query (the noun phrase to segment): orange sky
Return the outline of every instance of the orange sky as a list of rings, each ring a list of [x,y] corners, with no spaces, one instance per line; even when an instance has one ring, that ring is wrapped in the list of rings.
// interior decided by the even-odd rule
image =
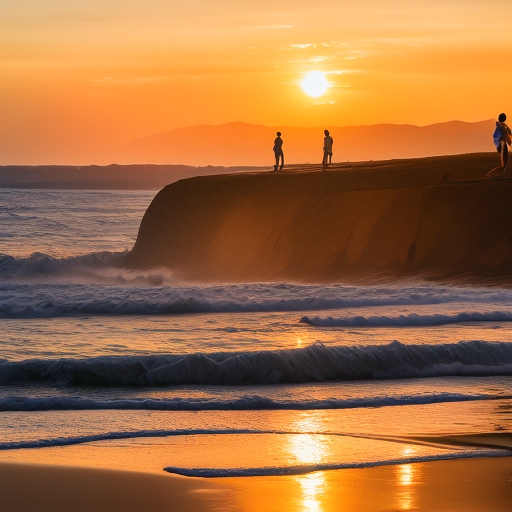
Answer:
[[[492,118],[504,110],[512,120],[512,2],[508,0],[350,0],[296,1],[166,0],[3,0],[0,5],[0,163],[106,163],[110,149],[142,136],[183,126],[241,121],[270,125],[337,126],[390,122],[422,125],[455,119],[473,121]],[[298,85],[307,71],[323,70],[331,85],[326,94],[316,99],[307,97]]]

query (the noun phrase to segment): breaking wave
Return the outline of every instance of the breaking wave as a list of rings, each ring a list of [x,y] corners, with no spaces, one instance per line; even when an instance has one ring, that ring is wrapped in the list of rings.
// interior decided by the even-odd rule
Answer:
[[[313,316],[303,316],[299,322],[314,326],[321,327],[392,327],[433,326],[467,322],[508,322],[512,321],[512,311],[494,311],[492,312],[463,312],[450,315],[442,314],[430,314],[426,315],[412,314],[396,316],[370,316],[342,317],[338,318]]]
[[[236,410],[307,410],[360,408],[428,404],[482,400],[512,398],[504,395],[468,394],[442,392],[429,394],[413,395],[368,397],[344,399],[330,398],[315,400],[276,400],[265,396],[251,395],[227,400],[192,398],[151,399],[145,398],[99,400],[68,396],[34,398],[30,397],[12,397],[0,398],[0,412],[45,411],[72,410],[144,410],[167,411]]]
[[[43,253],[36,252],[27,257],[17,257],[0,253],[0,278],[7,279],[45,277],[52,277],[66,275],[88,274],[98,270],[112,267],[114,268],[119,267],[123,259],[126,255],[128,251],[120,252],[112,252],[105,251],[101,252],[95,252],[83,255],[72,256],[61,258],[56,258]]]
[[[44,382],[56,385],[77,385],[81,384],[135,386],[179,385],[186,384],[233,385],[296,383],[330,380],[357,380],[446,376],[477,376],[512,375],[512,342],[463,341],[456,343],[433,345],[407,345],[395,341],[384,345],[360,346],[326,346],[318,342],[302,349],[205,353],[195,353],[180,355],[114,356],[80,359],[29,360],[18,362],[0,362],[0,384],[4,385],[17,383]]]
[[[283,283],[194,284],[181,281],[170,269],[156,268],[138,271],[121,268],[121,263],[127,252],[99,252],[78,256],[56,258],[39,253],[23,258],[0,254],[0,318],[46,318],[87,315],[166,315],[192,313],[287,312],[382,306],[416,306],[455,303],[484,304],[482,311],[488,311],[488,305],[500,304],[504,310],[508,307],[509,311],[497,311],[506,322],[510,320],[512,301],[512,290],[493,288],[473,288],[403,284],[399,286],[349,286],[340,284],[322,285]],[[373,317],[366,319],[326,319],[307,315],[302,321],[315,325],[325,322],[347,322],[351,325],[370,325],[376,321]],[[408,322],[416,322],[410,314]],[[389,322],[383,316],[379,322]]]

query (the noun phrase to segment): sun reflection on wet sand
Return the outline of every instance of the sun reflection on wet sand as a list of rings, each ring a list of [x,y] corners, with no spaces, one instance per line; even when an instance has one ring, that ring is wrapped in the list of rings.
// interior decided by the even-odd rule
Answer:
[[[399,486],[398,503],[400,510],[410,510],[414,508],[414,496],[415,484],[417,484],[418,476],[418,465],[410,464],[402,464],[395,467]],[[416,450],[412,447],[408,446],[402,452],[403,456],[408,457],[413,456]]]
[[[321,499],[325,491],[326,481],[324,472],[315,472],[297,478],[302,490],[302,508],[303,512],[323,512],[323,509]]]
[[[314,464],[324,461],[329,451],[328,444],[319,436],[308,434],[290,435],[288,438],[288,449],[292,457],[296,459],[299,463]],[[302,506],[301,511],[306,512],[323,512],[322,501],[322,497],[325,493],[326,489],[326,483],[325,472],[316,472],[299,476],[295,479],[300,485],[302,496],[301,502]],[[307,416],[300,416],[292,425],[293,429],[299,432],[306,432],[318,429],[318,417],[314,418]]]

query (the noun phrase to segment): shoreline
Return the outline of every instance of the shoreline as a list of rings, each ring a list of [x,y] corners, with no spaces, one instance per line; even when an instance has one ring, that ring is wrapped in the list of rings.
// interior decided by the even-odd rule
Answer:
[[[512,499],[512,457],[440,461],[332,471],[320,471],[297,476],[228,478],[206,479],[183,477],[150,471],[143,472],[100,468],[19,462],[0,462],[0,491],[5,512],[45,511],[60,512],[93,510],[97,512],[120,510],[127,512],[144,510],[212,512],[216,510],[246,512],[336,511],[342,503],[345,512],[405,510],[427,511],[504,512],[509,510]]]
[[[168,512],[336,512],[385,512],[403,510],[434,512],[508,512],[512,501],[512,456],[467,458],[412,462],[369,467],[313,471],[307,474],[201,478],[165,473],[164,466],[184,456],[193,466],[197,460],[197,445],[179,444],[174,452],[166,447],[167,440],[140,440],[135,443],[127,441],[86,443],[78,446],[0,451],[0,493],[5,512],[57,512],[80,511],[108,512],[115,510],[134,512],[145,510]],[[447,445],[500,447],[512,451],[512,436],[510,432],[492,433],[395,438],[400,443],[409,441],[441,447]],[[237,457],[231,444],[208,443],[208,459],[230,464],[230,458]],[[302,456],[315,458],[323,452],[310,452],[314,447],[305,435],[304,444],[293,444]],[[246,442],[247,461],[252,458],[259,446],[257,442]],[[270,464],[277,455],[271,451],[260,460]]]

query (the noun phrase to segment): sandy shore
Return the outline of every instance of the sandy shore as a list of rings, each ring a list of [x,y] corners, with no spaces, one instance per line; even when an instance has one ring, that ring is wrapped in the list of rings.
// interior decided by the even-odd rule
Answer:
[[[49,512],[114,511],[133,512],[137,511],[168,512],[179,511],[202,512],[218,510],[224,501],[226,490],[212,482],[170,475],[85,467],[73,467],[48,464],[20,463],[0,463],[0,509],[4,512]]]
[[[223,480],[235,487],[238,506],[245,512],[261,511],[272,512],[284,511],[333,512],[337,511],[352,512],[396,511],[403,510],[446,512],[510,512],[512,502],[512,458],[443,461],[372,468],[319,472],[297,477],[230,479]]]
[[[255,512],[325,512],[336,511],[355,512],[412,510],[445,512],[508,512],[512,503],[512,457],[441,461],[370,468],[318,472],[295,476],[209,479],[187,478],[167,474],[162,471],[163,456],[160,449],[148,446],[143,461],[138,452],[126,446],[112,450],[106,442],[93,447],[85,445],[68,447],[5,451],[0,453],[0,493],[3,512],[41,511],[105,511],[122,510],[126,512],[145,510],[158,511],[202,511],[213,510]]]

